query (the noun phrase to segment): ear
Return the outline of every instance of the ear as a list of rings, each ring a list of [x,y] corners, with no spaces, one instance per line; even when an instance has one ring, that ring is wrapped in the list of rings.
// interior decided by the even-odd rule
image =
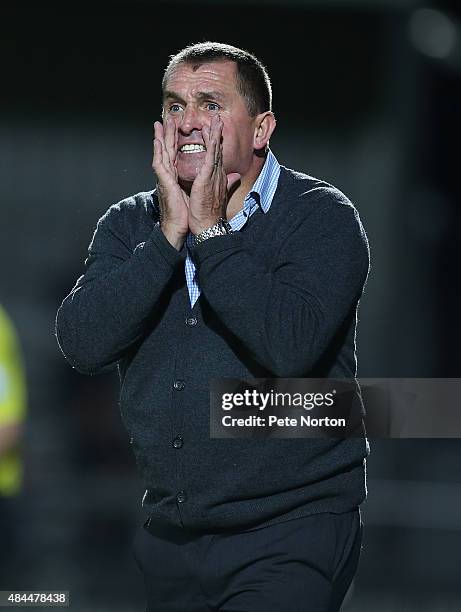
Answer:
[[[276,122],[274,114],[270,111],[265,112],[260,114],[256,117],[256,121],[254,139],[254,149],[259,150],[264,149],[268,143],[271,136],[276,126]]]

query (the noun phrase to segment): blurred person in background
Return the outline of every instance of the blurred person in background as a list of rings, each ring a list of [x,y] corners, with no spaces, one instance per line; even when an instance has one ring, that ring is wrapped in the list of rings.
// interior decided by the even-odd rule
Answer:
[[[14,564],[16,537],[16,527],[15,504],[17,496],[21,490],[23,470],[20,445],[26,409],[26,382],[18,338],[12,322],[0,304],[0,590],[5,590],[13,586],[5,583],[14,571]]]
[[[135,195],[113,205],[99,221],[89,249],[85,271],[58,311],[56,328],[59,345],[70,364],[84,374],[96,374],[118,366],[121,379],[120,409],[146,489],[142,504],[150,517],[135,538],[135,554],[145,580],[149,610],[170,611],[337,612],[356,571],[363,534],[359,506],[366,496],[364,467],[369,448],[365,436],[349,439],[210,439],[209,380],[215,378],[315,377],[350,378],[356,376],[355,330],[357,308],[369,270],[368,243],[357,212],[345,195],[328,183],[281,166],[268,145],[276,124],[271,104],[271,84],[265,67],[250,53],[218,42],[189,46],[171,58],[163,79],[163,123],[155,122],[153,167],[157,177],[157,189]],[[302,100],[296,99],[296,83],[288,83],[286,90],[302,113]]]

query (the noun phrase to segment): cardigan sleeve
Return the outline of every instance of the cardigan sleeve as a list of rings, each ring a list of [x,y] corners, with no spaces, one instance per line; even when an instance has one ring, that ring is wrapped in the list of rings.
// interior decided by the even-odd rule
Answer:
[[[88,250],[88,256],[85,262],[85,272],[77,281],[75,286],[59,308],[56,319],[56,335],[61,350],[71,365],[82,373],[93,374],[112,369],[134,344],[142,337],[159,301],[178,266],[184,265],[184,254],[172,247],[161,231],[159,225],[152,222],[152,230],[146,241],[138,244],[131,250],[129,236],[133,229],[130,225],[137,217],[129,207],[120,206],[123,202],[110,208],[99,221]]]
[[[245,248],[245,234],[241,233],[211,238],[195,247],[194,254],[200,287],[211,307],[227,328],[237,336],[259,363],[279,377],[292,377],[303,376],[313,369],[348,316],[355,310],[363,290],[369,268],[369,249],[367,239],[357,212],[350,202],[327,193],[317,205],[305,215],[284,242],[271,269],[262,269]]]

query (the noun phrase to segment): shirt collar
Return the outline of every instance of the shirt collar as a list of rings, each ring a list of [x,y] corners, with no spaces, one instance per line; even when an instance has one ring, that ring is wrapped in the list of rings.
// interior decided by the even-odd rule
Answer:
[[[252,203],[257,202],[264,213],[268,212],[271,205],[276,190],[281,169],[281,167],[277,159],[269,148],[265,162],[255,182],[245,198],[243,206],[243,211],[252,208]],[[155,209],[160,210],[157,201],[153,197],[153,203]],[[156,188],[152,192],[152,196],[158,192]]]
[[[250,206],[250,200],[253,199],[259,204],[263,212],[266,213],[270,207],[276,190],[280,172],[280,164],[270,149],[269,150],[265,162],[252,188],[247,195],[244,202],[244,209]]]

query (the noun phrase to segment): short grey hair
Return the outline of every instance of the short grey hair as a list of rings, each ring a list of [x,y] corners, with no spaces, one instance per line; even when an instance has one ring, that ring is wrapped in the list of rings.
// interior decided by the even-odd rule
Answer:
[[[236,65],[236,74],[237,88],[245,101],[249,115],[253,117],[262,112],[272,111],[272,91],[270,79],[266,68],[253,54],[231,45],[215,42],[203,42],[190,45],[184,48],[176,54],[170,56],[170,60],[165,70],[162,82],[162,93],[166,90],[167,82],[172,69],[182,63],[188,63],[198,67],[205,63],[221,61],[233,61]]]

